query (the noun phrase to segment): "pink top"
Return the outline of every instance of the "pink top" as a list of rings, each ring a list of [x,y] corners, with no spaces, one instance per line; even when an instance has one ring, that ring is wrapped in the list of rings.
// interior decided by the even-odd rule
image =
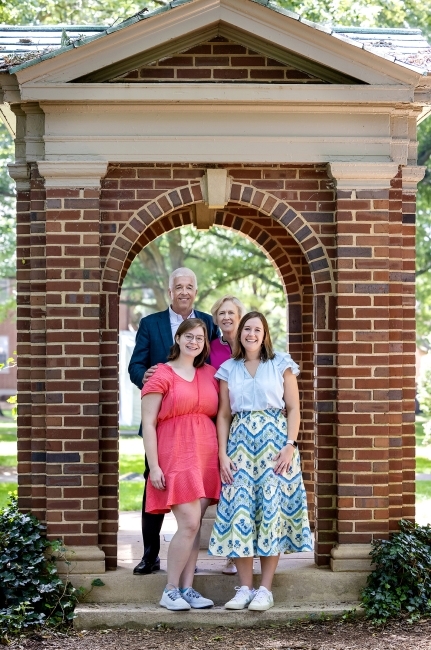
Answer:
[[[230,346],[228,343],[224,343],[218,338],[210,342],[210,362],[211,366],[218,370],[221,365],[226,361],[231,358],[231,354],[232,354]]]

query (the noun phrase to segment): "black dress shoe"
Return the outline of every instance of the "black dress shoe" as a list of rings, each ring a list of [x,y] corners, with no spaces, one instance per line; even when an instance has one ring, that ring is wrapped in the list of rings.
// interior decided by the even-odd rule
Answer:
[[[135,575],[147,575],[152,573],[152,572],[160,570],[160,560],[158,557],[153,563],[144,558],[143,557],[139,564],[134,568],[133,573]]]

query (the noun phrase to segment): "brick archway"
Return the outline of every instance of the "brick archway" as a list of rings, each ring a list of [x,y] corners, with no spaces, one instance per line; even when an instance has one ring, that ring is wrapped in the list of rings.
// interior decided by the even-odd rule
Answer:
[[[254,186],[233,182],[228,208],[216,212],[215,223],[243,234],[260,247],[271,260],[281,276],[289,306],[289,349],[301,366],[300,388],[302,413],[302,428],[301,433],[304,474],[312,515],[316,525],[316,564],[327,564],[330,549],[336,540],[335,519],[335,463],[328,476],[328,454],[323,447],[330,444],[325,436],[332,425],[328,415],[334,411],[333,395],[328,390],[328,373],[319,373],[329,364],[328,347],[332,337],[334,309],[332,266],[326,248],[302,214],[287,203],[268,192],[257,190]],[[105,552],[108,566],[116,565],[116,511],[112,509],[117,498],[118,472],[112,460],[119,457],[112,430],[118,411],[117,359],[112,354],[118,328],[118,301],[121,284],[134,257],[146,245],[165,232],[192,223],[191,205],[202,200],[200,183],[192,182],[186,185],[163,193],[147,204],[134,210],[115,237],[106,237],[104,270],[102,276],[101,321],[102,357],[102,376],[110,379],[102,380],[100,430],[100,478],[99,543]]]

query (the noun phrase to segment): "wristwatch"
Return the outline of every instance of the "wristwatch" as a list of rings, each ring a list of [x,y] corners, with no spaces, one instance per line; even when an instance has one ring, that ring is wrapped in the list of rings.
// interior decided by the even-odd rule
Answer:
[[[291,445],[296,448],[298,447],[296,446],[298,446],[296,441],[294,440],[292,440],[288,439],[286,444]]]

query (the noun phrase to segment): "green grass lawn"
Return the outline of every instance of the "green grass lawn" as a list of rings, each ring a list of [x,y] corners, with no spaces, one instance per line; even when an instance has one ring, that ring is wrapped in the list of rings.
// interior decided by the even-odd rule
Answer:
[[[143,474],[144,470],[144,458],[143,454],[139,455],[134,455],[120,454],[120,477],[124,474],[131,473],[136,473]]]
[[[120,511],[132,511],[141,510],[142,506],[142,498],[144,486],[144,481],[131,482],[123,481],[120,484]]]
[[[416,481],[416,500],[419,501],[431,500],[431,481]],[[431,509],[431,503],[430,506]]]
[[[416,472],[418,473],[431,474],[431,459],[420,456],[416,456]]]
[[[9,499],[9,493],[11,492],[15,492],[17,489],[17,484],[13,483],[0,483],[0,509],[4,508],[6,505]]]
[[[15,467],[17,463],[15,455],[6,455],[4,456],[0,455],[0,466],[11,467]]]

